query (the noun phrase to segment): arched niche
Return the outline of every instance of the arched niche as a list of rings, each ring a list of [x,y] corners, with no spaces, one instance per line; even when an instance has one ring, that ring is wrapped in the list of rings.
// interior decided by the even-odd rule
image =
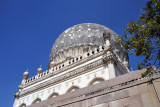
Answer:
[[[105,80],[102,78],[94,78],[89,84],[88,86],[99,83]]]
[[[19,106],[20,107],[26,107],[26,103],[25,105],[24,103]]]
[[[41,102],[41,99],[40,98],[36,98],[32,103],[33,104]]]
[[[57,96],[59,96],[59,94],[55,92],[51,94],[48,98],[53,98]]]
[[[80,88],[77,86],[73,86],[69,88],[66,93],[74,91]]]

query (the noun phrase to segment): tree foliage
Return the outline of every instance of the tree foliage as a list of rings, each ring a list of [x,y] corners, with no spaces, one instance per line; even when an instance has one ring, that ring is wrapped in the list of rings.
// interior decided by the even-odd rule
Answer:
[[[122,44],[125,49],[129,52],[136,55],[137,56],[141,56],[144,58],[142,62],[138,64],[138,69],[147,68],[147,71],[141,76],[151,75],[152,73],[152,66],[156,66],[158,69],[160,65],[160,0],[151,0],[147,2],[145,8],[142,8],[142,11],[140,16],[139,17],[138,21],[132,21],[128,23],[126,29],[125,28],[126,33],[124,35],[120,35],[118,39],[117,38],[117,43]]]

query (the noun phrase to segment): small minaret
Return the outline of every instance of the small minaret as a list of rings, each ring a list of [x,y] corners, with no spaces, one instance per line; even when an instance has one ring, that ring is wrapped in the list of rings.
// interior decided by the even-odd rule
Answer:
[[[24,85],[29,75],[28,68],[27,71],[26,70],[23,74],[23,79],[21,84],[23,85],[23,83]]]
[[[110,38],[111,34],[105,31],[104,30],[103,37],[107,47],[110,47],[111,43],[110,45]]]
[[[106,62],[106,65],[108,69],[109,74],[109,78],[113,78],[117,76],[116,75],[115,65],[114,61],[110,59],[110,60]],[[103,36],[104,42],[105,40],[106,47],[111,47],[110,39],[111,35],[111,34],[105,31],[104,30]],[[114,54],[109,50],[105,53],[109,56],[110,54]]]
[[[123,64],[126,68],[129,72],[129,64],[126,58],[124,58],[124,60]]]

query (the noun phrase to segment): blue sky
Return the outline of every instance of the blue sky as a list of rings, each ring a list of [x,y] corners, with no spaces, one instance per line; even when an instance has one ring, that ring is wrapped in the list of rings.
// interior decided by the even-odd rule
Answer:
[[[12,107],[14,102],[13,94],[18,90],[18,86],[21,82],[23,72],[28,68],[31,77],[36,74],[37,69],[41,64],[43,70],[48,70],[49,55],[53,44],[57,37],[66,29],[74,25],[82,23],[96,23],[104,25],[108,27],[114,31],[118,34],[124,34],[124,30],[128,22],[132,20],[137,20],[140,14],[140,9],[145,6],[145,2],[148,0],[0,0],[0,97],[0,104],[4,107]],[[134,56],[130,56],[130,60],[131,66],[135,71],[136,65],[139,59]]]

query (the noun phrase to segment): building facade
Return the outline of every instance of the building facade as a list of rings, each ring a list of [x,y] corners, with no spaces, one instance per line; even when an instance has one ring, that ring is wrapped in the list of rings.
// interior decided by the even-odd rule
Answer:
[[[110,29],[102,25],[91,23],[82,23],[74,26],[66,30],[58,37],[53,46],[50,55],[49,66],[48,70],[42,72],[42,68],[37,68],[37,75],[36,75],[28,79],[28,71],[24,72],[22,82],[19,86],[19,90],[15,94],[15,101],[13,107],[27,107],[25,106],[34,107],[62,107],[60,106],[69,107],[125,107],[130,107],[134,103],[121,104],[124,106],[120,106],[118,102],[110,103],[113,101],[119,101],[120,99],[132,97],[130,96],[135,95],[141,95],[140,90],[136,91],[137,88],[131,85],[136,82],[141,82],[141,84],[145,84],[144,87],[146,86],[146,82],[140,80],[145,80],[139,75],[144,71],[138,71],[135,73],[129,72],[129,62],[128,53],[124,51],[123,46],[117,45],[115,41],[118,35]],[[158,99],[159,95],[155,88],[155,93],[151,95],[154,100],[154,107],[159,107]],[[135,103],[142,104],[137,107],[145,107],[142,100],[140,103],[135,99]],[[127,85],[133,88],[127,90],[127,86],[125,89],[122,87]],[[155,78],[153,79],[159,79],[159,71]],[[113,94],[115,92],[114,97],[109,95],[112,91]],[[144,89],[148,90],[148,86]],[[156,84],[155,87],[160,86]],[[108,97],[111,100],[107,100]],[[118,93],[116,96],[116,91]],[[121,90],[124,91],[119,92]],[[142,98],[136,97],[140,99]],[[125,101],[129,101],[128,99]]]

